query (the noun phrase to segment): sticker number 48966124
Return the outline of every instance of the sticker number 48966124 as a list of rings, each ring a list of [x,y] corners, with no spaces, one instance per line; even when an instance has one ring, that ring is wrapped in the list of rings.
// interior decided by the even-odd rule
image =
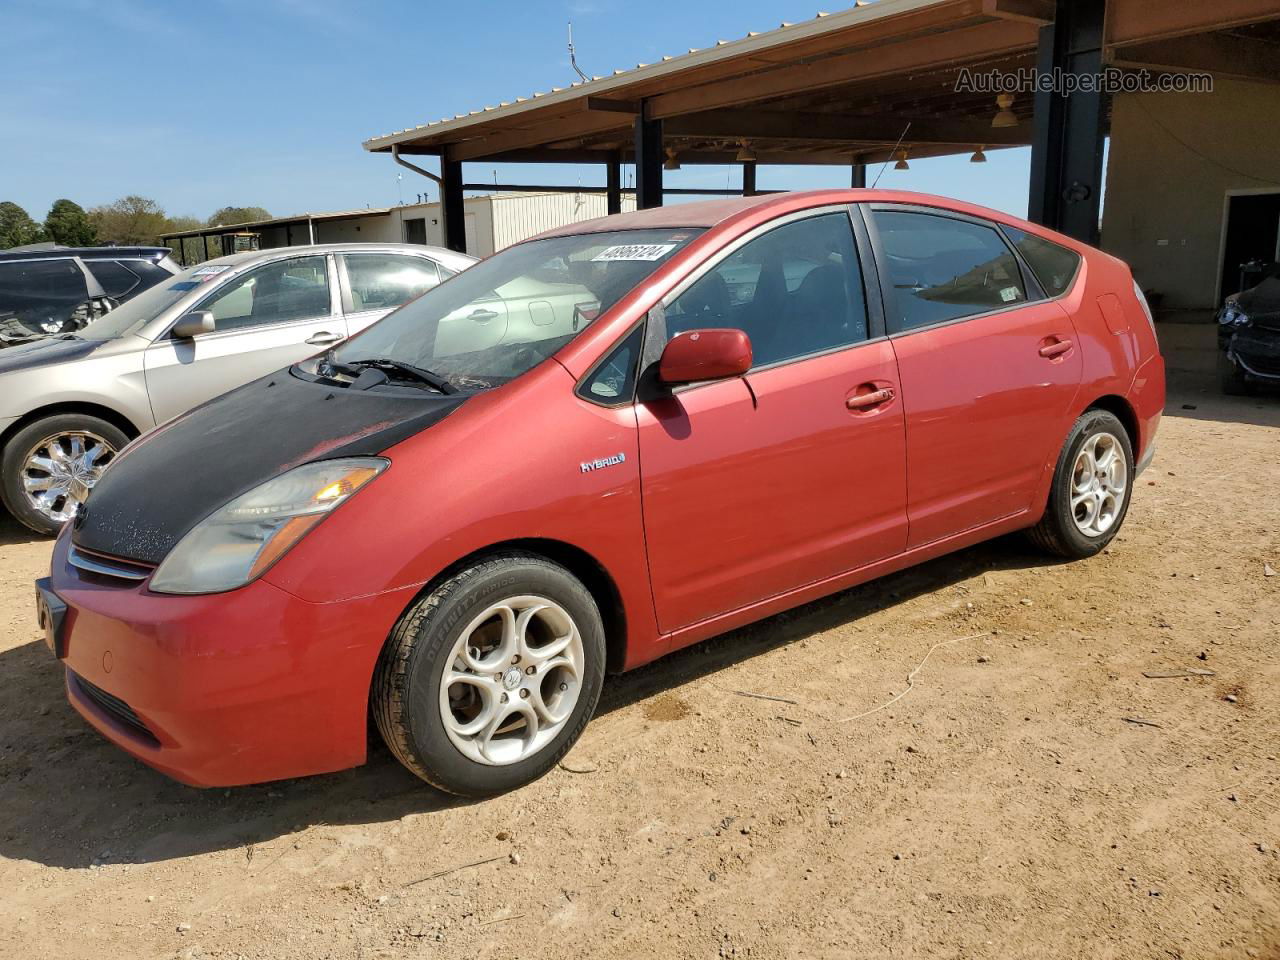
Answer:
[[[592,262],[627,261],[655,261],[661,258],[677,247],[675,243],[659,243],[657,244],[627,244],[610,246],[606,248],[592,258]]]

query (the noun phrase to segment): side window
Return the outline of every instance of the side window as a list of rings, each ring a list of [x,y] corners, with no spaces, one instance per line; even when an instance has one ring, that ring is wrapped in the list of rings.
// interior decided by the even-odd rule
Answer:
[[[89,319],[87,307],[88,291],[84,275],[75,261],[68,257],[46,260],[19,261],[0,264],[0,323],[7,319],[17,321],[32,332],[62,333],[64,325],[70,321],[84,321]]]
[[[231,330],[325,316],[330,315],[330,299],[325,256],[312,256],[286,260],[260,267],[234,280],[196,308],[213,312],[217,331]]]
[[[825,214],[783,225],[745,244],[684,291],[666,310],[667,338],[698,328],[737,328],[746,332],[752,343],[754,366],[762,366],[861,342],[868,337],[868,320],[862,276],[848,216],[842,212]]]
[[[102,287],[108,297],[118,301],[125,299],[134,292],[141,282],[140,277],[121,262],[108,260],[84,260],[86,266]]]
[[[1004,227],[1005,233],[1024,258],[1049,297],[1057,297],[1069,289],[1081,263],[1081,256],[1076,252],[1033,234],[1011,227]]]
[[[928,214],[876,210],[872,214],[879,236],[891,287],[886,319],[890,334],[1005,308],[1028,300],[1016,258],[994,228],[966,221]]]
[[[342,254],[349,281],[353,312],[395,308],[416,297],[439,282],[438,268],[434,262],[423,258],[388,254]]]
[[[644,341],[644,324],[623,339],[579,387],[578,394],[585,399],[607,406],[631,401],[634,395],[639,365],[639,357]]]

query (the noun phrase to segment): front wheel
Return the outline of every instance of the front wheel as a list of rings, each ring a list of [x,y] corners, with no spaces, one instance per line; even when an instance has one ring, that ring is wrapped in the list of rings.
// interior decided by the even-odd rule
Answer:
[[[438,788],[461,796],[481,797],[513,789],[542,776],[568,752],[593,714],[603,683],[606,648],[602,621],[595,600],[581,582],[561,567],[532,554],[512,553],[488,557],[442,581],[403,615],[380,658],[373,681],[372,704],[376,724],[390,749],[409,770]]]
[[[1043,519],[1028,532],[1032,542],[1048,552],[1074,559],[1086,558],[1100,552],[1117,534],[1126,515],[1135,476],[1133,452],[1127,431],[1115,415],[1104,410],[1092,409],[1078,419],[1068,437],[1057,462],[1048,502]]]
[[[56,534],[63,524],[74,517],[105,469],[129,440],[118,427],[97,417],[73,413],[54,415],[35,422],[18,431],[8,442],[0,459],[0,499],[15,518],[33,531],[46,535]]]

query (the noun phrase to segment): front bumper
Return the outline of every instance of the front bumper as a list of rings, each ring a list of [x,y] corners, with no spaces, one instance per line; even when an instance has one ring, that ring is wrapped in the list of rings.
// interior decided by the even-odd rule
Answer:
[[[1236,331],[1226,342],[1225,347],[1228,358],[1249,378],[1270,382],[1280,382],[1280,332],[1248,328]]]
[[[80,571],[67,563],[68,537],[63,535],[54,548],[50,585],[67,606],[61,636],[68,699],[76,710],[108,740],[163,773],[193,786],[232,786],[333,771],[361,764],[366,757],[368,692],[373,668],[386,636],[413,595],[414,588],[334,603],[309,603],[262,580],[226,594],[186,597],[155,594],[140,585]]]

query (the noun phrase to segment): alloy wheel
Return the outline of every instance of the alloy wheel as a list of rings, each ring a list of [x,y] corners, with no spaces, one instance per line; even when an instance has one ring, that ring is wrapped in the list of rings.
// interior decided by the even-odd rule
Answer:
[[[1128,467],[1123,448],[1117,438],[1109,432],[1099,432],[1088,437],[1078,453],[1073,468],[1071,482],[1071,511],[1077,530],[1089,537],[1098,537],[1108,532],[1121,514],[1128,487]]]
[[[491,605],[472,620],[462,632],[447,660],[440,688],[440,709],[445,731],[455,747],[472,761],[497,766],[512,764],[531,757],[556,738],[573,713],[581,692],[585,665],[583,643],[577,626],[564,608],[543,596],[516,596]]]

